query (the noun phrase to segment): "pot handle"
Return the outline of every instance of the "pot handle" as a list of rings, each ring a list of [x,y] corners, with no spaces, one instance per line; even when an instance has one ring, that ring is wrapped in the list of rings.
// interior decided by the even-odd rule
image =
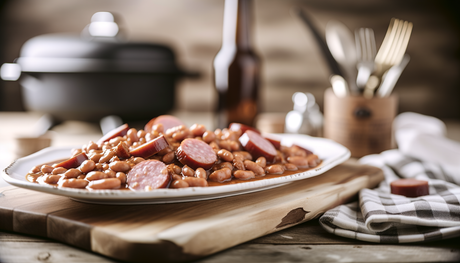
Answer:
[[[19,79],[21,75],[21,68],[19,64],[15,63],[5,63],[1,66],[0,71],[0,76],[3,80],[8,81],[15,81]]]

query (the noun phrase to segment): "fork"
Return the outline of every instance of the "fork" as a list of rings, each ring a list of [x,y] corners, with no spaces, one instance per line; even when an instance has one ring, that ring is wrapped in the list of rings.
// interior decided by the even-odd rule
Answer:
[[[386,34],[381,46],[375,58],[375,70],[374,72],[366,84],[363,96],[370,98],[374,96],[374,90],[381,82],[385,72],[391,68],[392,66],[400,64],[407,47],[409,41],[413,26],[414,25],[410,22],[392,18]]]
[[[361,28],[355,31],[355,37],[356,47],[358,58],[357,69],[358,67],[358,73],[356,81],[357,86],[360,90],[364,88],[371,74],[374,70],[374,66],[375,64],[374,60],[377,52],[376,47],[375,39],[373,30],[369,28]]]

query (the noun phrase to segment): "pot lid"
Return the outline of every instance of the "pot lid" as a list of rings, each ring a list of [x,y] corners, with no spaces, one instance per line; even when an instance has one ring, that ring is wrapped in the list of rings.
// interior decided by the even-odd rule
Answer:
[[[131,73],[166,73],[179,74],[183,72],[177,67],[173,50],[167,46],[158,44],[126,42],[117,38],[118,28],[111,14],[106,12],[100,12],[93,15],[91,23],[84,29],[81,35],[71,34],[51,34],[34,37],[27,41],[22,47],[20,57],[16,59],[16,63],[21,67],[22,72],[76,73],[81,72],[108,72]]]

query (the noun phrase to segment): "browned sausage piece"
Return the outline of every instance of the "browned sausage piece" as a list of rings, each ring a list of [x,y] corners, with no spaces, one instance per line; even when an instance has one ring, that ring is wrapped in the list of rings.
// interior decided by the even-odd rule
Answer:
[[[160,136],[130,151],[130,155],[138,157],[147,158],[159,152],[169,146],[168,142],[167,141],[163,135]]]
[[[206,170],[211,169],[217,159],[217,156],[212,147],[206,143],[200,140],[196,139],[189,138],[182,141],[180,145],[176,151],[176,157],[182,164],[187,165],[193,169],[196,169],[200,167],[204,168]]]
[[[130,129],[127,123],[122,125],[112,130],[99,139],[97,143],[99,145],[106,141],[108,141],[119,136],[121,136],[121,137],[127,134],[128,130]]]
[[[391,191],[392,194],[402,195],[408,197],[417,197],[430,194],[429,193],[429,189],[428,182],[423,180],[411,179],[402,179],[394,181],[390,183]]]
[[[184,124],[181,120],[173,116],[169,115],[161,115],[151,120],[145,125],[144,130],[147,132],[151,132],[153,126],[160,123],[163,124],[164,130],[165,131],[173,127],[179,126]]]
[[[67,169],[76,168],[80,166],[84,161],[88,160],[88,158],[86,154],[85,153],[81,153],[67,160],[62,162],[55,165],[53,166],[56,167],[62,167]]]
[[[268,141],[259,134],[251,130],[247,130],[239,139],[240,142],[245,150],[252,154],[253,158],[257,158],[262,156],[265,157],[268,162],[273,162],[273,161],[277,154],[275,147]]]
[[[270,142],[275,148],[275,149],[280,150],[281,148],[281,141],[277,139],[273,136],[266,136],[268,135],[264,136],[264,138]]]
[[[248,130],[249,130],[253,131],[259,134],[260,134],[260,132],[259,130],[255,128],[244,124],[238,123],[230,123],[229,128],[229,130],[236,131],[242,130],[241,131],[242,134]]]
[[[160,161],[156,160],[147,160],[137,164],[131,169],[127,175],[128,178],[127,181],[130,189],[137,191],[141,191],[162,188],[167,188],[171,180],[171,176],[168,172],[166,164]]]

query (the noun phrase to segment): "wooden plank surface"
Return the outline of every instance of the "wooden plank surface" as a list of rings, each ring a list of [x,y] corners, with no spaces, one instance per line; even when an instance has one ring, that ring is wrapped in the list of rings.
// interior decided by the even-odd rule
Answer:
[[[330,208],[349,200],[361,189],[367,187],[375,187],[383,178],[383,174],[378,168],[360,165],[349,162],[337,167],[322,175],[270,190],[221,199],[187,203],[133,206],[111,206],[86,204],[73,201],[65,197],[51,195],[18,188],[4,188],[0,197],[0,213],[3,217],[0,228],[5,230],[51,238],[76,247],[91,251],[117,259],[135,262],[149,262],[153,252],[158,261],[184,261],[203,257],[267,234],[287,228],[314,218]]]

